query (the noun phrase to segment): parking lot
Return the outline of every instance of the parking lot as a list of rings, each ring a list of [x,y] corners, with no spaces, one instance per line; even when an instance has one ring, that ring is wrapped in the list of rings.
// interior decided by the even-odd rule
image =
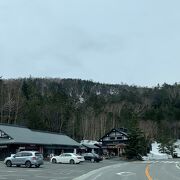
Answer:
[[[114,164],[120,163],[120,161],[116,160],[102,160],[104,161],[98,163],[84,162],[80,164],[70,165],[72,164],[52,164],[49,162],[45,161],[43,165],[39,168],[33,168],[35,167],[30,168],[20,167],[6,167],[3,162],[0,162],[0,180],[33,180],[71,180],[74,178],[78,177],[91,171],[96,169]]]

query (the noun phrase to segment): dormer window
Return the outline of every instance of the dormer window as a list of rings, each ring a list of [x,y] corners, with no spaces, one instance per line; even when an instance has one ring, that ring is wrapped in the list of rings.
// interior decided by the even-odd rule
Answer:
[[[9,139],[11,139],[7,134],[0,130],[0,138]]]

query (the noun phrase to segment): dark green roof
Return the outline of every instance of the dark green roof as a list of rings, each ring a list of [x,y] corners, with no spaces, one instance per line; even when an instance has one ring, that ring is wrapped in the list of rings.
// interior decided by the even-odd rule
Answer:
[[[80,146],[80,144],[71,138],[66,135],[62,134],[51,133],[47,132],[43,132],[31,130],[27,128],[23,127],[14,126],[6,125],[1,125],[0,123],[0,130],[2,131],[10,137],[10,139],[8,139],[0,138],[0,144],[32,144],[51,145],[56,145],[75,146]]]

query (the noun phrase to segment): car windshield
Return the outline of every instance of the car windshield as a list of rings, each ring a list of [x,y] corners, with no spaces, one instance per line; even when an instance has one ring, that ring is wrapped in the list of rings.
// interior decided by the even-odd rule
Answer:
[[[91,153],[95,156],[98,157],[99,155],[95,153]]]
[[[81,156],[75,153],[73,153],[73,155],[77,156]]]
[[[35,156],[43,157],[44,156],[40,153],[35,153]]]

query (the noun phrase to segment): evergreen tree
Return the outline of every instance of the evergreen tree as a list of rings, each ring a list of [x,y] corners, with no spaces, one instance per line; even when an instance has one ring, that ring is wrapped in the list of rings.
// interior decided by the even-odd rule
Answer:
[[[171,134],[171,130],[166,126],[164,125],[168,122],[164,121],[166,122],[161,122],[159,125],[160,128],[161,126],[161,130],[159,130],[159,134],[158,141],[160,143],[159,148],[160,152],[165,153],[166,153],[173,156],[175,148],[174,150],[174,144],[175,140],[172,136]]]
[[[164,136],[162,136],[159,142],[160,142],[159,148],[160,152],[168,154],[173,156],[174,155],[175,147],[174,149],[174,144],[175,140],[173,139],[168,138]]]
[[[142,158],[140,157],[147,154],[147,146],[148,142],[145,137],[144,133],[138,128],[137,127],[133,127],[130,131],[128,135],[128,143],[125,149],[125,156],[129,159],[137,159]]]

